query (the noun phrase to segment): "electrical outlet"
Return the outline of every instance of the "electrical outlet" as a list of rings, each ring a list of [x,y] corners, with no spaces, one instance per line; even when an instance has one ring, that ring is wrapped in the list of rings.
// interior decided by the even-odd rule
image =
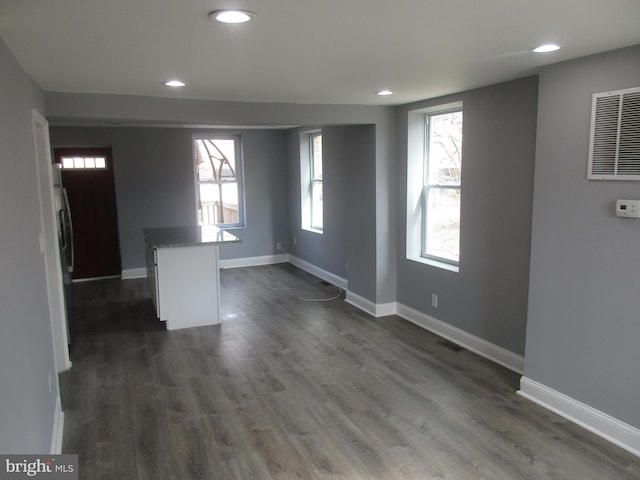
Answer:
[[[297,244],[297,237],[294,236],[293,239],[293,243],[295,247]]]
[[[49,392],[51,393],[53,389],[52,373],[49,369],[48,378]]]
[[[276,251],[280,251],[282,250],[282,246],[281,242],[277,242],[276,245]]]
[[[438,308],[438,295],[434,294],[432,294],[431,297],[431,304],[433,308]]]

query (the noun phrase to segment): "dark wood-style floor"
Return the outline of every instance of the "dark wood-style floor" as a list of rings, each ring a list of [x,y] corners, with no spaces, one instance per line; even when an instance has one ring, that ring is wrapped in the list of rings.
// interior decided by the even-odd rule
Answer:
[[[300,302],[297,297],[330,298],[336,291],[289,264],[222,271],[222,325],[167,332],[155,318],[145,280],[113,280],[73,285],[73,368],[61,376],[65,423],[63,452],[79,454],[81,479],[373,479],[567,479],[640,479],[640,459],[516,395],[519,376],[396,317],[372,318],[339,299],[328,302]]]

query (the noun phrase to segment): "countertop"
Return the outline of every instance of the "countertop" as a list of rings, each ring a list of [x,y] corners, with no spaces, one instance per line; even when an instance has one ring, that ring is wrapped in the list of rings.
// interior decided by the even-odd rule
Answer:
[[[215,226],[199,226],[197,227],[177,227],[145,228],[143,231],[146,241],[156,248],[196,246],[236,243],[241,241],[238,237]]]

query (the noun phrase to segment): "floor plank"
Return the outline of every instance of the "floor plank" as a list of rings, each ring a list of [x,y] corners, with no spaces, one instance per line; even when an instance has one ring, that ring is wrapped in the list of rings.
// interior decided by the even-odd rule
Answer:
[[[299,298],[330,298],[337,290],[288,264],[221,271],[222,325],[167,332],[154,315],[145,280],[110,280],[73,285],[70,301],[73,369],[61,375],[61,391],[65,414],[64,453],[79,453],[80,479],[448,479],[459,480],[494,479],[605,479],[628,480],[640,478],[640,459],[515,394],[519,376],[394,316],[375,319],[338,299],[326,302],[302,302]]]

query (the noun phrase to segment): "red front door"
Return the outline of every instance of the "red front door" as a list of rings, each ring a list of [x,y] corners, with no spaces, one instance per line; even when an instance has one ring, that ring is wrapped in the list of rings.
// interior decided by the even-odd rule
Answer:
[[[56,148],[54,152],[55,162],[63,165],[61,172],[62,185],[67,191],[73,226],[74,261],[72,279],[77,280],[117,276],[121,274],[121,263],[119,243],[115,189],[113,171],[113,161],[110,148]]]

